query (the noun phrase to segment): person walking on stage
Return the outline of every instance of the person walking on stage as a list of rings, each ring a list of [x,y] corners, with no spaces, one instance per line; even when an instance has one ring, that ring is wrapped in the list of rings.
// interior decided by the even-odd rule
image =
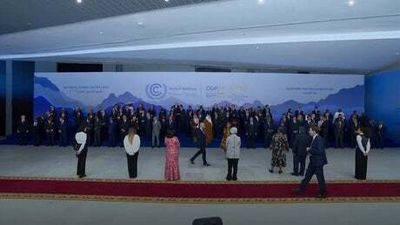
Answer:
[[[130,128],[127,135],[124,137],[123,142],[127,157],[128,171],[130,179],[131,178],[136,178],[137,176],[137,163],[140,145],[141,143],[139,135],[138,136],[135,128]]]
[[[310,161],[304,178],[298,188],[294,189],[294,192],[300,194],[304,192],[313,175],[316,174],[319,186],[319,193],[316,198],[326,198],[326,187],[324,175],[323,167],[328,164],[328,163],[325,151],[324,142],[323,138],[318,135],[318,126],[312,125],[309,129],[309,135],[313,137],[309,151],[310,157]]]
[[[310,136],[306,134],[306,131],[304,127],[299,127],[299,132],[296,136],[294,142],[292,151],[293,153],[293,165],[294,163],[293,169],[293,173],[291,173],[291,175],[296,176],[304,176],[305,166],[307,153],[307,149],[310,145]],[[300,166],[300,171],[299,168],[299,164]]]
[[[206,141],[205,126],[204,122],[201,122],[199,128],[196,129],[197,139],[198,146],[200,149],[190,160],[191,164],[194,164],[194,160],[201,154],[202,155],[203,165],[206,166],[211,166],[209,165],[206,159]]]
[[[358,128],[357,132],[358,134],[356,137],[356,142],[357,142],[356,146],[355,159],[355,178],[359,180],[365,180],[366,178],[367,171],[368,155],[369,152],[371,147],[370,140],[370,133],[368,128],[362,127],[364,128]]]
[[[165,180],[170,181],[175,181],[180,179],[179,164],[179,159],[180,143],[178,139],[175,135],[175,131],[170,129],[171,130],[167,130],[167,134],[165,138],[166,153],[165,158],[165,170],[164,174]]]
[[[226,156],[228,163],[228,173],[226,179],[228,181],[232,180],[236,181],[237,179],[238,163],[240,155],[241,139],[237,134],[237,128],[233,126],[230,130],[231,135],[227,138],[226,143],[227,149]]]
[[[76,155],[78,159],[77,170],[77,176],[80,178],[86,177],[85,169],[86,165],[86,159],[88,150],[87,133],[87,129],[85,126],[81,126],[75,136],[76,145],[75,149],[77,149]]]

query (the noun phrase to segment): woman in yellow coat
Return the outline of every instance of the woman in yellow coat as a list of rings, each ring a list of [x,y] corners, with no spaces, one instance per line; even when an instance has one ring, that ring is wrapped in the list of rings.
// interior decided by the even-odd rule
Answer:
[[[208,145],[212,142],[213,138],[213,125],[212,120],[210,115],[207,115],[204,122],[205,124],[206,143]]]
[[[225,126],[223,132],[223,137],[220,144],[220,147],[225,153],[227,149],[226,143],[226,140],[227,138],[230,134],[231,123],[228,121]]]

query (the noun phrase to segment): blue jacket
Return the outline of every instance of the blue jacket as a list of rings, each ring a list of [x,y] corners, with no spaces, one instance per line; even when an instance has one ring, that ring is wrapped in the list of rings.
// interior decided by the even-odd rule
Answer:
[[[323,138],[321,136],[317,135],[311,145],[309,152],[311,154],[310,157],[310,165],[312,166],[319,167],[328,164],[327,158],[326,156]]]

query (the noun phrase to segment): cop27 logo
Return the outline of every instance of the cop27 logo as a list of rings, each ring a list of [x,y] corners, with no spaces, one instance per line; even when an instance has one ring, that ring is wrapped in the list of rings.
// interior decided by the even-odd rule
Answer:
[[[161,99],[165,97],[167,93],[167,88],[165,84],[153,83],[152,84],[148,84],[146,87],[146,95],[151,99],[157,100]]]

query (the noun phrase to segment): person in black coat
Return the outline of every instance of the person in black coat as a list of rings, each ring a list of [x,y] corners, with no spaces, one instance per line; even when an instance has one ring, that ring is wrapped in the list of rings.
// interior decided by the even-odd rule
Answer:
[[[269,148],[272,136],[274,131],[272,123],[273,122],[269,119],[271,118],[267,116],[265,119],[264,128],[264,138],[265,148]]]
[[[83,124],[84,120],[83,115],[79,107],[75,109],[74,108],[73,116],[75,124],[76,129],[77,131],[82,124]]]
[[[103,123],[99,116],[96,115],[95,117],[94,126],[94,146],[98,147],[101,146],[102,142],[101,134],[103,126]]]
[[[63,117],[60,117],[59,121],[60,120],[58,128],[59,140],[59,145],[60,147],[64,147],[67,146],[67,125]]]
[[[34,120],[33,124],[32,129],[33,145],[35,146],[39,146],[41,143],[41,127],[38,119],[34,119]]]
[[[109,147],[115,147],[116,143],[117,124],[112,117],[109,117],[108,132],[109,143]]]
[[[287,137],[288,135],[289,147],[292,148],[293,148],[293,144],[297,135],[299,132],[299,124],[297,120],[297,117],[294,116],[290,121],[288,126],[289,126],[288,132],[289,130]]]
[[[379,148],[383,149],[384,147],[384,135],[385,127],[383,123],[381,122],[379,122],[376,127],[375,130],[376,147]]]
[[[316,196],[319,198],[326,198],[326,187],[323,167],[328,163],[325,151],[324,142],[322,138],[318,134],[318,127],[312,124],[309,129],[309,133],[313,138],[310,148],[309,147],[310,160],[305,176],[298,188],[294,189],[294,192],[299,194],[304,192],[314,173],[317,177],[319,187],[319,194]]]
[[[355,148],[356,146],[356,142],[357,130],[359,129],[360,125],[358,118],[358,116],[356,112],[353,112],[353,113],[349,121],[349,132],[350,146],[351,148]]]
[[[292,175],[297,176],[301,175],[302,176],[304,175],[306,158],[307,154],[307,149],[310,145],[310,136],[306,134],[306,130],[305,127],[299,127],[299,134],[296,135],[293,145],[293,165],[294,163],[293,171]],[[300,166],[300,172],[299,169],[299,164]]]
[[[320,134],[322,138],[323,136],[325,147],[326,148],[330,147],[329,146],[329,123],[328,119],[324,116],[321,117]]]
[[[30,131],[29,130],[29,125],[26,119],[26,117],[25,115],[21,115],[21,118],[17,125],[17,132],[19,135],[19,144],[22,145],[27,145],[28,141],[28,136]]]
[[[129,129],[131,126],[131,124],[129,120],[128,120],[126,115],[124,115],[123,114],[122,119],[119,124],[120,141],[120,146],[123,147],[123,142],[124,138],[128,133]]]
[[[255,121],[253,117],[250,117],[248,122],[246,126],[247,145],[247,148],[256,148],[256,143],[255,145],[256,139],[258,128],[257,122]]]
[[[205,126],[204,122],[200,122],[200,127],[196,129],[197,138],[197,142],[198,146],[200,149],[190,160],[191,164],[194,164],[194,160],[201,154],[202,155],[203,165],[206,166],[210,166],[207,161],[206,158],[206,139],[205,130]]]
[[[93,138],[94,126],[93,121],[89,116],[86,120],[86,124],[85,125],[86,129],[85,130],[87,131],[85,131],[87,135],[87,144],[88,146],[92,146],[93,142]]]
[[[54,140],[55,132],[55,125],[52,119],[52,117],[49,117],[46,122],[44,126],[47,140],[47,145],[49,146],[53,146],[55,142]]]
[[[336,120],[334,124],[334,129],[336,144],[336,148],[344,148],[344,140],[343,142],[344,136],[345,126],[345,122],[343,118],[342,114],[339,114],[339,116]]]
[[[149,141],[151,140],[152,130],[152,118],[150,113],[148,112],[146,113],[145,122],[145,140]]]

